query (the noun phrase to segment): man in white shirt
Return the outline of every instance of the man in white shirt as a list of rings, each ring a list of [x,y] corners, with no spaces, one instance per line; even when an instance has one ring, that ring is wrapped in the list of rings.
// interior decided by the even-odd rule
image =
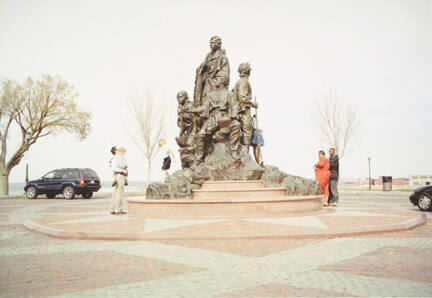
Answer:
[[[127,163],[124,155],[127,149],[120,147],[112,147],[111,152],[115,155],[110,161],[110,166],[113,172],[114,176],[113,184],[114,188],[112,199],[111,210],[111,214],[126,214],[126,212],[121,209],[122,202],[125,184],[128,173]]]

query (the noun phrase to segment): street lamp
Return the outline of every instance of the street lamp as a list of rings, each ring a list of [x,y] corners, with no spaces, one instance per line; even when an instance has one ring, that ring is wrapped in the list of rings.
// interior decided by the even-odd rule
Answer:
[[[371,181],[372,183],[371,178],[371,169],[370,167],[371,159],[372,158],[368,157],[369,172],[369,190],[371,190]]]
[[[28,175],[28,151],[27,149],[26,156],[26,172],[25,183],[27,184],[29,180]],[[25,137],[25,138],[27,142],[28,144],[28,142],[31,138],[31,133],[27,131],[26,130]]]

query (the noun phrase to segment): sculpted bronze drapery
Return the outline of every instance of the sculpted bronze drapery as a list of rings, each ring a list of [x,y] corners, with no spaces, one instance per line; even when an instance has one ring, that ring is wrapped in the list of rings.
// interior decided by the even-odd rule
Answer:
[[[206,56],[203,63],[197,68],[194,92],[194,106],[201,106],[205,100],[208,92],[216,90],[217,86],[221,86],[227,89],[229,85],[230,71],[229,62],[225,52],[221,47],[222,44],[221,37],[215,36],[210,39],[210,47],[211,51]]]

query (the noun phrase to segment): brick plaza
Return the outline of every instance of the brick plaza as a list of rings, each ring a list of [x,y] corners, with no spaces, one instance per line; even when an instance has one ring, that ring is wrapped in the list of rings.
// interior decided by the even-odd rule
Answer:
[[[61,198],[30,200],[22,199],[0,200],[0,295],[8,297],[26,296],[117,297],[145,296],[166,297],[178,296],[197,297],[226,297],[323,296],[432,296],[432,226],[431,213],[422,213],[408,202],[407,194],[391,194],[343,193],[340,206],[324,216],[293,219],[202,222],[155,222],[149,231],[153,236],[198,230],[211,234],[212,230],[225,231],[236,229],[233,233],[265,227],[273,237],[242,237],[229,239],[205,237],[201,239],[158,239],[154,237],[144,241],[59,239],[24,229],[22,223],[28,220],[38,221],[48,226],[66,230],[104,227],[108,229],[122,228],[128,216],[109,216],[109,198],[100,196],[90,200],[78,199],[67,201]],[[424,214],[428,217],[425,223],[411,229],[394,232],[355,234],[342,237],[281,237],[275,231],[303,230],[327,233],[338,229],[348,222],[362,226],[369,222],[385,225]]]

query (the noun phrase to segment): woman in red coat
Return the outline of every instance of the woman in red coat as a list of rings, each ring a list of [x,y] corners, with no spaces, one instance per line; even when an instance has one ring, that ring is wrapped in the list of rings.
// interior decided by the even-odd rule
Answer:
[[[329,183],[331,174],[330,169],[330,165],[328,160],[325,156],[325,152],[321,150],[320,152],[319,150],[319,162],[315,165],[316,179],[320,184],[322,188],[324,195],[324,206],[328,206],[329,192]]]

